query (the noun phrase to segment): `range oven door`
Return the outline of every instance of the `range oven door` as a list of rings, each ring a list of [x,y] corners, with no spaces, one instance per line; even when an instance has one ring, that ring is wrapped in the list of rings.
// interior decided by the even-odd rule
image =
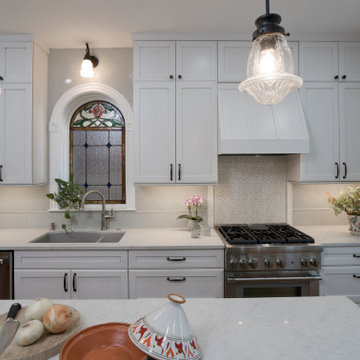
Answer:
[[[256,275],[253,273],[248,276],[246,274],[239,272],[225,272],[225,297],[230,298],[272,297],[284,297],[307,296],[319,296],[319,282],[322,277],[317,274],[303,273],[287,275],[283,274],[260,274]]]

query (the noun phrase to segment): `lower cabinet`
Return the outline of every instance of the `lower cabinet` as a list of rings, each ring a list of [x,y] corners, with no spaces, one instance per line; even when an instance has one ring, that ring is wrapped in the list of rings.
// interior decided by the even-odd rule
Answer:
[[[320,295],[343,295],[347,296],[355,302],[360,304],[360,247],[346,246],[339,247],[325,247],[323,252],[322,267],[322,271],[323,278],[320,284]]]
[[[29,299],[42,296],[54,299],[117,299],[128,298],[128,286],[127,251],[118,252],[114,251],[49,251],[21,251],[15,252],[14,287],[15,299]]]
[[[152,298],[165,297],[170,293],[177,293],[186,297],[211,298],[222,298],[224,295],[224,250],[160,250],[138,251],[134,250],[129,252],[129,298]]]

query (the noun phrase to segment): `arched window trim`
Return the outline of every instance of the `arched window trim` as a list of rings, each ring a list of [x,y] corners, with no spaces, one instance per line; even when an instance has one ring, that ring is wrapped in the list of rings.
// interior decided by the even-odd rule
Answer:
[[[133,160],[134,155],[133,113],[130,105],[123,95],[114,89],[106,85],[97,83],[87,83],[89,84],[79,85],[74,87],[65,92],[59,99],[54,107],[51,117],[49,126],[50,140],[50,147],[49,192],[57,191],[57,185],[54,180],[56,178],[68,179],[69,173],[69,146],[70,122],[72,116],[79,106],[87,102],[95,99],[112,103],[122,112],[125,120],[126,152],[126,204],[108,204],[107,207],[116,210],[135,210],[135,196]],[[86,210],[100,210],[102,205],[94,204],[88,204]],[[60,211],[59,207],[54,201],[50,201],[50,211]]]

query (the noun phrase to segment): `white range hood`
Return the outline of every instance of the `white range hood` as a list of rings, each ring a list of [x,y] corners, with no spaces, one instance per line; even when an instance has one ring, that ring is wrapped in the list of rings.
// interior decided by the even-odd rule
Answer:
[[[238,84],[218,84],[219,125],[218,138],[218,154],[284,154],[305,153],[309,153],[309,136],[303,109],[298,91],[295,91],[290,94],[279,104],[272,106],[266,106],[258,103],[251,97],[238,91]]]

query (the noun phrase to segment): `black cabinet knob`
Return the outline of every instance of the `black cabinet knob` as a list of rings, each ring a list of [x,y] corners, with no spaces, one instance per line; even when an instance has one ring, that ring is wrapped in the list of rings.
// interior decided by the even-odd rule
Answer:
[[[337,75],[335,76],[334,77],[335,80],[339,79],[339,76]]]
[[[343,75],[342,78],[344,81],[346,79],[346,75]]]
[[[0,76],[0,81],[3,81],[4,80],[3,76]]]
[[[178,75],[178,79],[182,79],[182,75]]]
[[[173,75],[169,75],[169,78],[172,79],[175,77]]]

